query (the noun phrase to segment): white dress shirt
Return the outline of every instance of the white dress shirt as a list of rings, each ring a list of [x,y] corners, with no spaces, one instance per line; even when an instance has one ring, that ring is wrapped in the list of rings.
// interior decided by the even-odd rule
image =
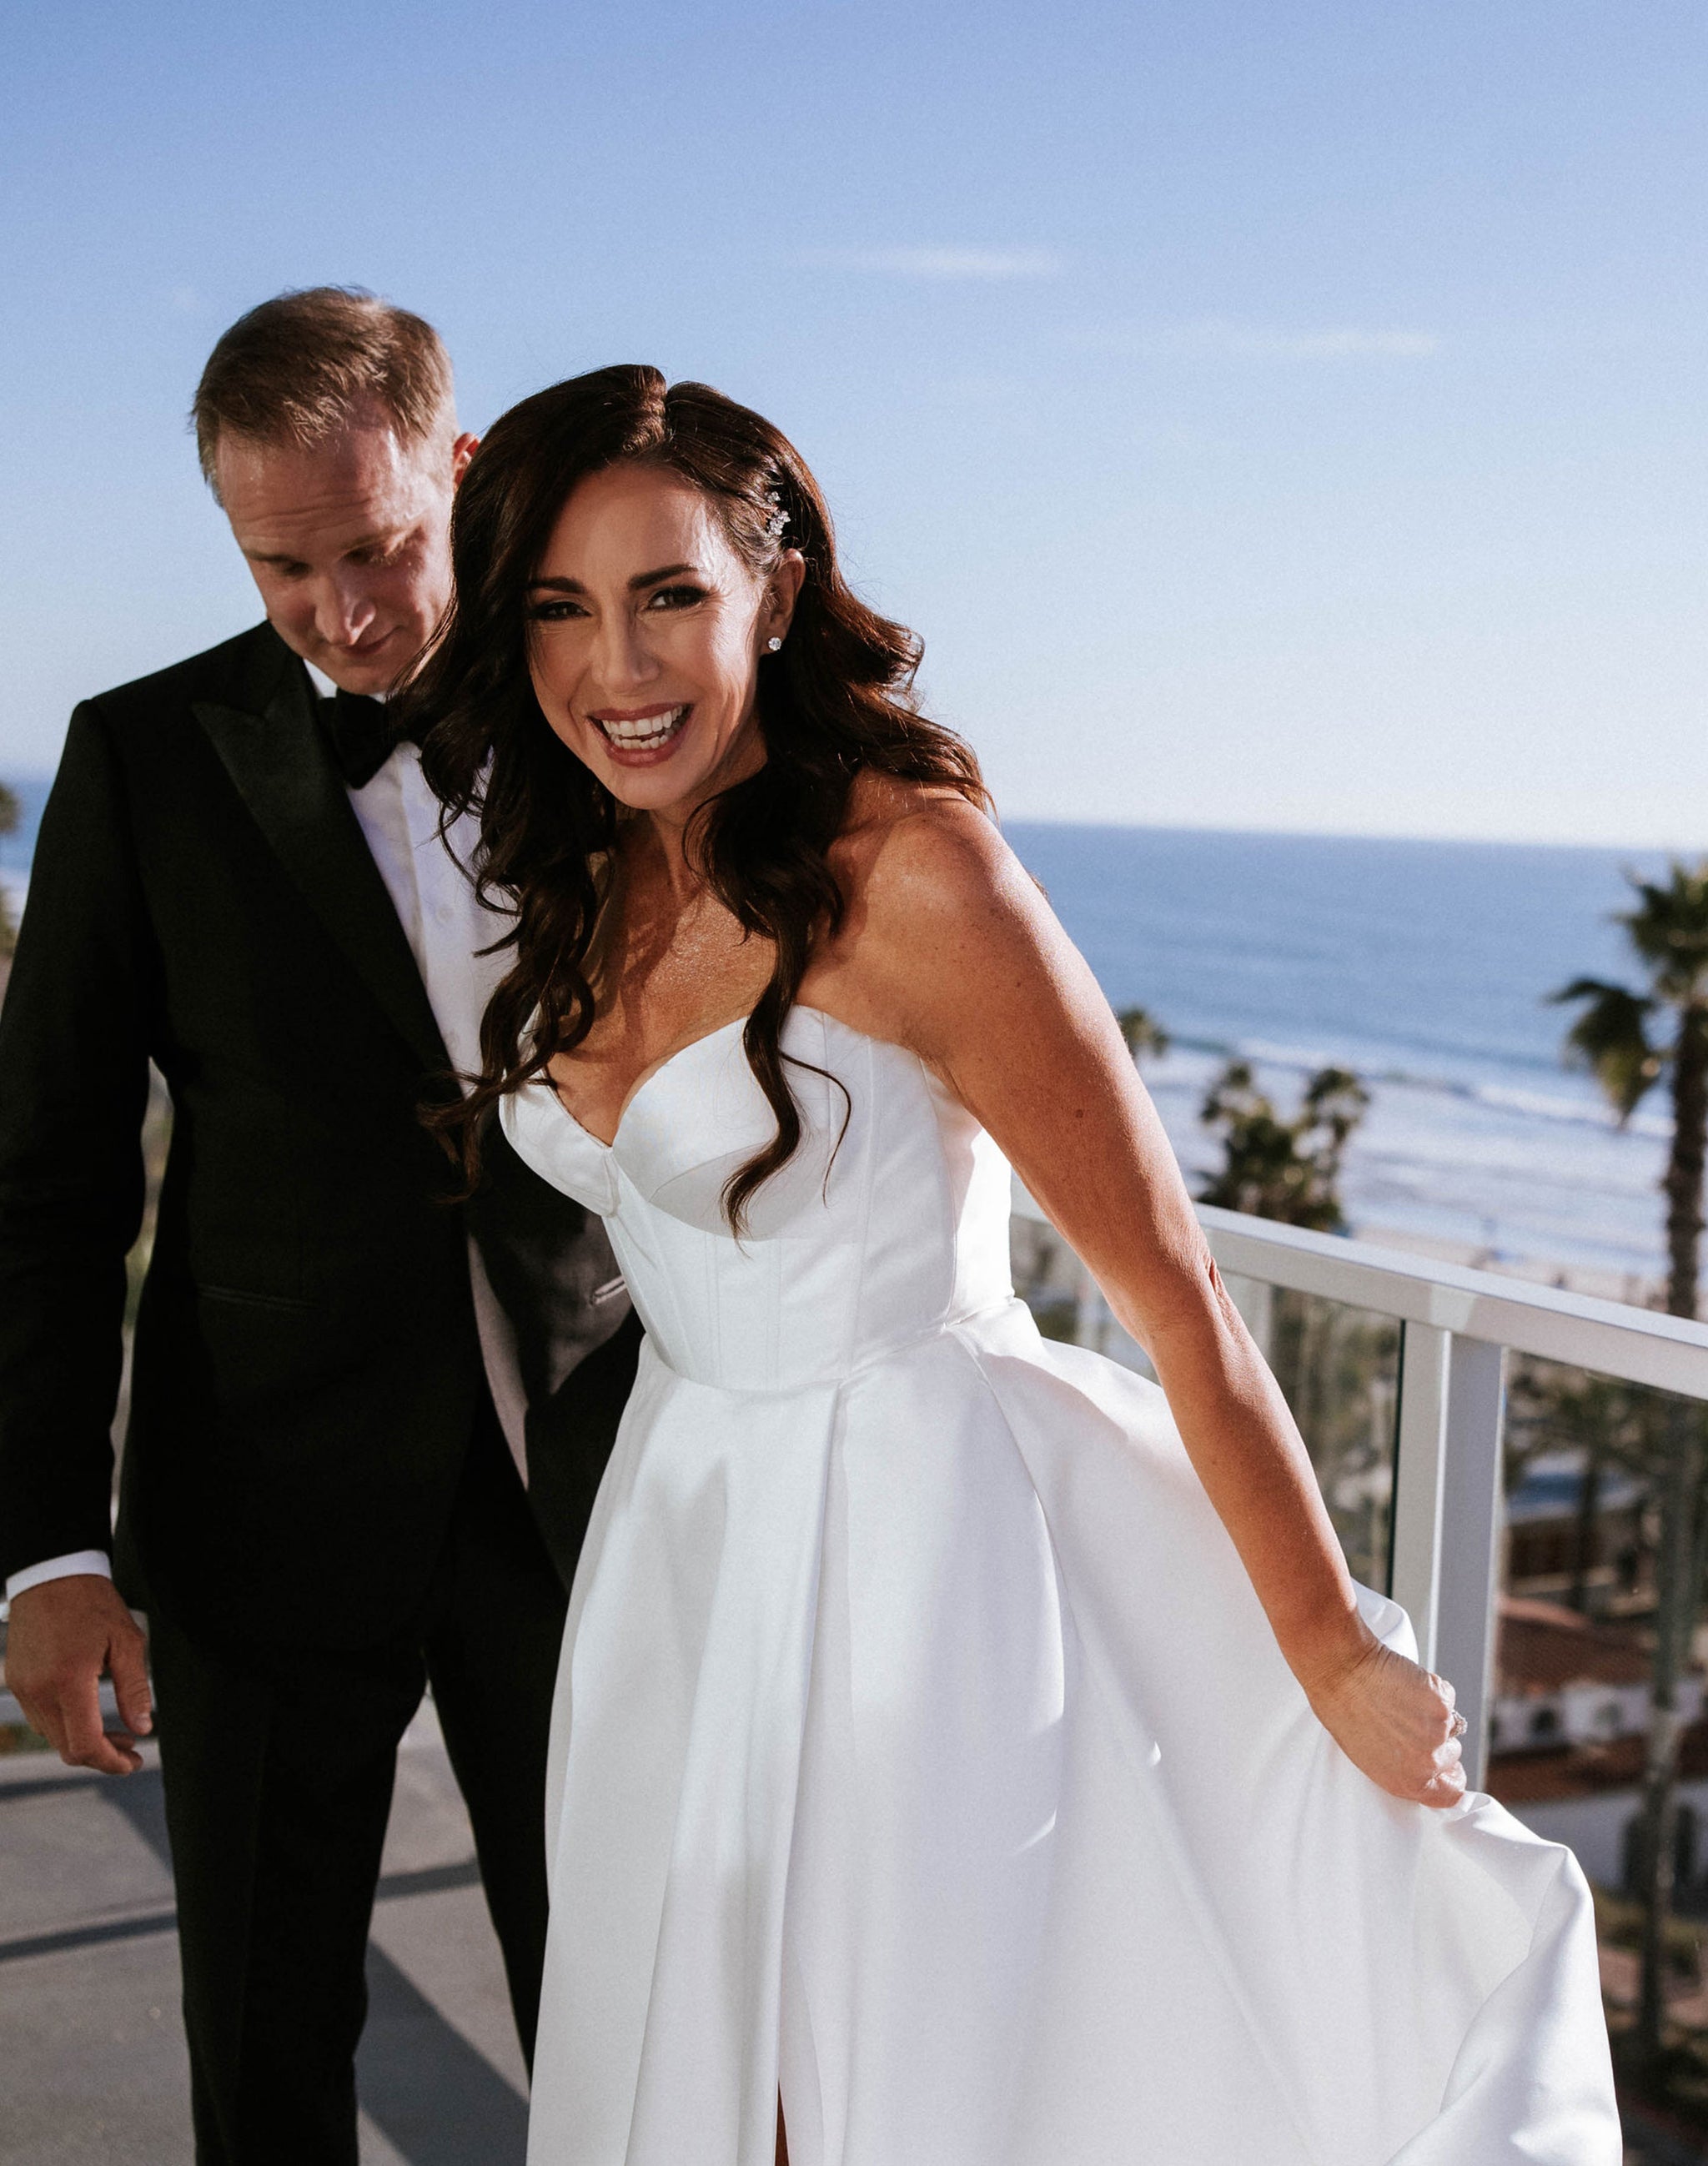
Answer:
[[[487,1002],[509,964],[509,953],[480,954],[509,929],[506,917],[482,906],[463,867],[471,861],[479,835],[479,819],[466,812],[439,838],[440,804],[424,780],[417,746],[400,743],[368,784],[347,794],[404,928],[453,1069],[460,1077],[473,1077],[480,1069],[479,1028]],[[491,1289],[479,1253],[470,1238],[469,1261],[475,1313],[489,1390],[519,1471],[527,1479],[522,1429],[526,1408],[510,1327]]]
[[[421,774],[419,749],[409,742],[399,744],[367,785],[347,793],[354,812],[396,909],[454,1070],[465,1077],[479,1071],[479,1023],[490,994],[508,966],[508,955],[478,953],[505,933],[507,920],[482,906],[461,866],[469,862],[479,832],[478,820],[466,814],[448,831],[449,852],[438,838],[439,806]],[[510,1330],[471,1239],[469,1260],[476,1319],[488,1381],[497,1413],[520,1471],[526,1478],[523,1434],[525,1404]],[[82,1573],[112,1577],[109,1555],[93,1550],[50,1559],[9,1575],[5,1584],[6,1599],[49,1580]],[[323,673],[305,663],[318,693],[330,697],[336,688]]]

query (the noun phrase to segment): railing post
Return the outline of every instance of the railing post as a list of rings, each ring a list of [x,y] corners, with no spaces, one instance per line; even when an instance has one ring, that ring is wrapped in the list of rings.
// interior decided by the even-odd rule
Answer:
[[[1408,1320],[1403,1326],[1399,1385],[1391,1593],[1409,1613],[1416,1634],[1419,1659],[1426,1668],[1434,1668],[1441,1601],[1444,1490],[1446,1477],[1451,1334],[1438,1327]]]
[[[1503,1496],[1504,1349],[1497,1345],[1457,1337],[1451,1347],[1446,1472],[1434,1668],[1454,1683],[1459,1708],[1470,1725],[1463,1741],[1463,1762],[1471,1787],[1480,1788],[1484,1778],[1494,1674]]]
[[[1407,1322],[1403,1337],[1391,1592],[1413,1618],[1421,1663],[1452,1680],[1468,1725],[1462,1751],[1467,1778],[1474,1788],[1483,1781],[1493,1674],[1502,1487],[1504,1350],[1496,1345],[1455,1336],[1436,1326]]]

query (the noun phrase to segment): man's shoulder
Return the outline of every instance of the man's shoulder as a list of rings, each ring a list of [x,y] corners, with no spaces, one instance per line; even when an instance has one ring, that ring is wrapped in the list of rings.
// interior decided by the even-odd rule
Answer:
[[[261,711],[299,663],[270,625],[265,621],[204,652],[96,695],[88,702],[120,726],[159,720],[185,712],[198,700],[232,705],[253,711]]]

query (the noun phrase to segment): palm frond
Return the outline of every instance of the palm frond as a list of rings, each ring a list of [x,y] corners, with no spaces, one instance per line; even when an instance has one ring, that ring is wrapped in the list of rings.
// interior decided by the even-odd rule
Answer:
[[[1547,997],[1555,1004],[1584,1001],[1584,1008],[1567,1033],[1563,1050],[1568,1062],[1592,1072],[1623,1124],[1664,1070],[1667,1054],[1650,1043],[1647,1022],[1658,1004],[1653,996],[1635,994],[1627,986],[1580,977]]]
[[[1117,1012],[1116,1021],[1135,1063],[1148,1058],[1161,1058],[1169,1050],[1170,1038],[1167,1029],[1145,1008],[1134,1006]]]
[[[1708,986],[1708,859],[1692,866],[1674,860],[1665,881],[1646,880],[1635,874],[1626,874],[1637,900],[1635,907],[1616,915],[1615,922],[1624,927],[1634,950],[1651,970],[1657,991],[1674,1005],[1701,998]]]

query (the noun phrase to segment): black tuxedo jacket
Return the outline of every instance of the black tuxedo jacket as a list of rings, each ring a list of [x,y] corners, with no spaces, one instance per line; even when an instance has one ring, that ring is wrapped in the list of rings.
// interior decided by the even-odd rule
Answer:
[[[569,1569],[631,1378],[637,1342],[601,1226],[528,1171],[494,1133],[489,1181],[466,1210],[443,1149],[420,1124],[420,1104],[456,1086],[409,944],[320,736],[306,671],[267,625],[203,655],[78,707],[40,830],[27,911],[0,1024],[0,1575],[71,1551],[110,1547],[111,1425],[119,1377],[125,1255],[139,1229],[144,1188],[140,1138],[151,1059],[171,1090],[173,1132],[136,1327],[119,1529],[119,1577],[131,1595],[189,1626],[324,1646],[365,1645],[398,1630],[424,1593],[440,1549],[484,1387],[466,1251],[471,1218],[494,1286],[511,1320],[529,1405],[530,1496],[561,1570]]]

